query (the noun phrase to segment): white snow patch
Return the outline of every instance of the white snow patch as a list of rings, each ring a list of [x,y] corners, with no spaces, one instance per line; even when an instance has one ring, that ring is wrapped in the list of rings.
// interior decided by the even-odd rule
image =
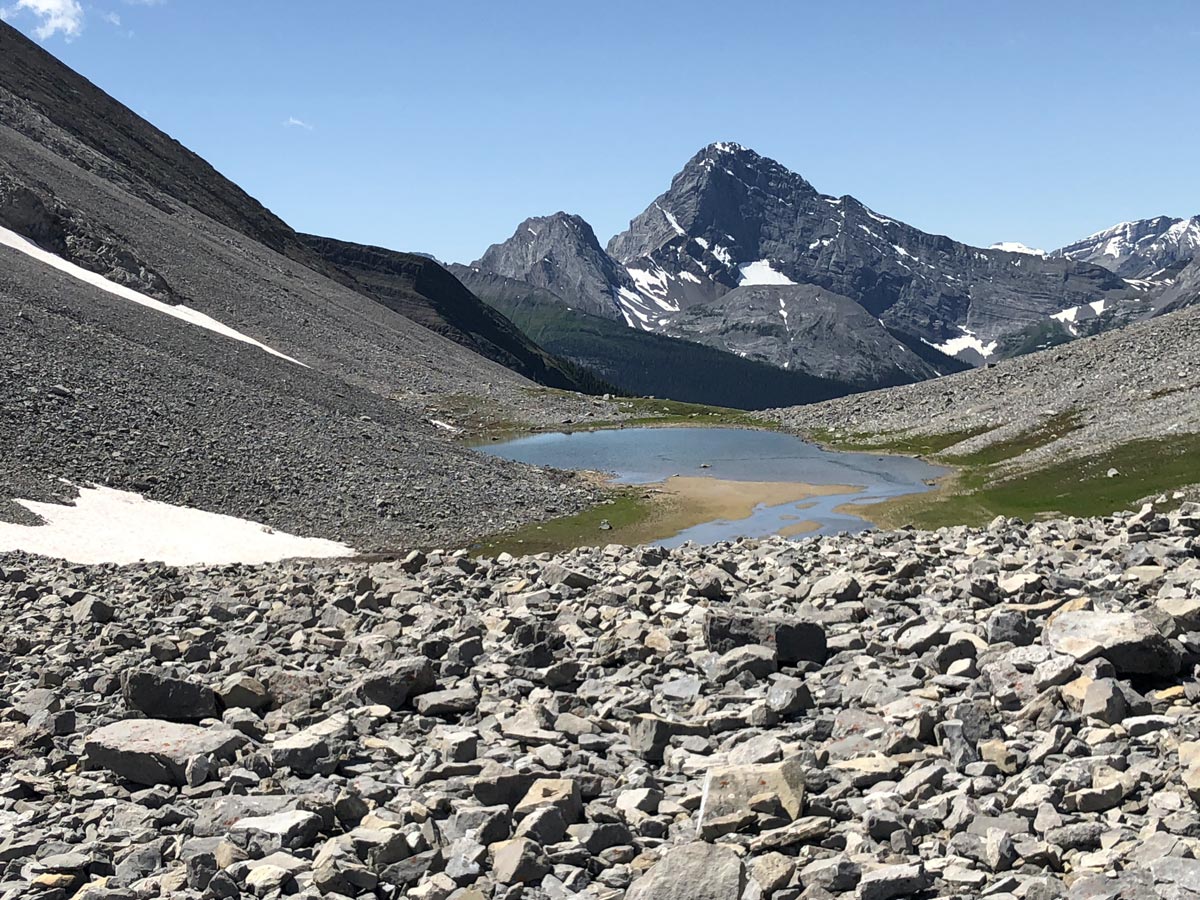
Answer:
[[[629,267],[627,271],[634,282],[638,293],[623,287],[618,288],[618,302],[624,306],[631,304],[645,307],[647,299],[663,310],[671,312],[679,312],[678,304],[668,299],[670,288],[669,284],[671,276],[657,264],[653,264],[655,268],[651,271]],[[646,317],[639,313],[639,317],[646,321]],[[697,281],[696,276],[689,276]]]
[[[988,249],[998,250],[1006,252],[1016,253],[1039,256],[1046,256],[1046,252],[1041,249],[1031,248],[1019,242],[1013,242],[1003,241],[992,244]]]
[[[1070,332],[1077,335],[1078,331],[1074,326],[1077,322],[1093,318],[1103,313],[1106,308],[1106,300],[1102,299],[1079,306],[1068,308],[1051,315],[1050,318],[1066,324]]]
[[[441,420],[435,419],[430,419],[429,422],[436,427],[456,434],[462,432],[462,429]]]
[[[632,267],[626,268],[639,291],[645,294],[663,296],[667,294],[667,282],[665,272],[656,266],[655,272]]]
[[[679,272],[678,278],[689,281],[698,284],[702,283],[702,279],[688,271],[684,270]]]
[[[356,551],[348,545],[323,539],[297,537],[248,520],[145,499],[139,494],[99,486],[82,488],[73,506],[24,500],[15,501],[44,520],[46,525],[28,526],[0,522],[0,552],[20,551],[64,559],[80,564],[129,564],[141,561],[161,561],[171,565],[222,565],[236,563],[257,564],[296,557],[351,557]]]
[[[693,240],[704,249],[707,250],[709,246],[709,244],[707,240],[701,237],[694,237]]]
[[[786,285],[792,285],[796,283],[782,273],[773,269],[769,260],[762,259],[739,266],[740,277],[738,286],[779,284]]]
[[[668,222],[678,235],[686,235],[685,231],[679,224],[675,217],[668,211],[663,208],[655,201],[655,206],[664,216]]]
[[[874,220],[883,224],[893,225],[897,224],[894,220],[878,215],[865,207],[863,207],[864,211]]]
[[[728,249],[720,245],[715,245],[711,251],[714,257],[718,259],[723,264],[728,267],[732,267],[734,263],[732,255]]]
[[[182,305],[171,305],[112,281],[44,250],[12,230],[0,226],[0,245],[7,246],[63,273],[113,295],[210,331],[251,345],[287,361],[308,368],[305,364],[274,349],[198,311]]]
[[[992,341],[986,345],[977,337],[975,333],[963,326],[958,326],[963,335],[949,340],[941,344],[934,344],[928,341],[923,341],[943,353],[954,357],[967,350],[973,350],[985,359],[991,356],[995,351],[998,345],[998,341]]]

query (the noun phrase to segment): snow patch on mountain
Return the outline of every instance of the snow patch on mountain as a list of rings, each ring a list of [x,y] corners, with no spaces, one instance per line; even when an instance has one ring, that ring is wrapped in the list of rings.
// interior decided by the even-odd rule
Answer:
[[[14,231],[0,226],[0,245],[6,246],[50,267],[110,294],[234,340],[249,344],[287,361],[308,368],[305,364],[270,347],[198,311],[182,305],[171,305],[107,279],[102,276],[43,249]]]
[[[1066,325],[1068,331],[1073,335],[1079,335],[1076,325],[1080,322],[1094,318],[1104,312],[1106,308],[1106,300],[1101,300],[1079,306],[1070,307],[1052,315],[1049,317]]]
[[[195,565],[258,564],[299,557],[345,557],[354,555],[354,548],[334,541],[301,537],[276,531],[260,523],[147,499],[136,493],[96,486],[82,488],[76,501],[69,505],[20,500],[16,502],[42,519],[46,524],[30,526],[0,522],[0,552],[20,551],[64,559],[77,564],[131,564],[141,561],[159,561],[172,565]]]
[[[993,244],[988,248],[990,249],[1036,256],[1046,256],[1046,250],[1031,248],[1019,242],[1002,241]]]
[[[938,344],[922,339],[924,343],[948,355],[968,359],[973,352],[983,359],[991,357],[998,346],[998,342],[994,340],[986,344],[977,336],[975,332],[963,326],[958,326],[963,335]]]
[[[739,266],[740,277],[738,286],[768,285],[772,284],[793,285],[796,283],[782,273],[773,268],[770,261],[766,259],[762,259],[748,263]]]
[[[678,235],[686,235],[686,231],[681,227],[674,215],[655,202],[655,206],[662,212],[668,223]]]

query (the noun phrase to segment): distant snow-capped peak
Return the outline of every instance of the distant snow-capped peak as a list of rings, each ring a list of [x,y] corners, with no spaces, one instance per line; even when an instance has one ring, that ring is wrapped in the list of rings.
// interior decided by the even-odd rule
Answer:
[[[1046,250],[1031,248],[1019,242],[1000,241],[991,245],[989,249],[1038,256],[1046,256]]]
[[[1179,261],[1188,261],[1200,254],[1200,216],[1185,218],[1174,218],[1167,216],[1157,216],[1149,219],[1121,222],[1055,251],[1050,255],[1104,266],[1127,278],[1144,278]]]

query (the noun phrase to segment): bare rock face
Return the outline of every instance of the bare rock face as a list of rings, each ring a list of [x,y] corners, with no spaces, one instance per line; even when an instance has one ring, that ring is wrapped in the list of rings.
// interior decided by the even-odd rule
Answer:
[[[492,246],[472,265],[488,272],[522,281],[554,292],[570,306],[590,314],[612,319],[622,319],[621,289],[632,293],[634,286],[628,273],[602,249],[590,225],[579,216],[560,212],[549,216],[530,218],[521,223],[509,240]]]
[[[125,780],[144,785],[182,785],[186,783],[186,769],[190,761],[198,756],[225,760],[247,741],[239,733],[221,728],[210,728],[146,719],[131,719],[113,723],[97,730],[88,736],[84,750],[89,763],[94,768],[107,769]]]

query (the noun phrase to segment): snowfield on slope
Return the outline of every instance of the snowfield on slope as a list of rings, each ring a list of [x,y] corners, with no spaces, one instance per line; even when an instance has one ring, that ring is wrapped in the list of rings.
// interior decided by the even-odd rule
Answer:
[[[0,552],[22,551],[84,564],[129,564],[145,561],[159,561],[172,565],[258,564],[300,557],[348,557],[357,552],[347,545],[328,540],[294,536],[251,521],[146,499],[139,494],[99,486],[83,487],[73,505],[18,500],[14,501],[45,521],[43,525],[29,526],[0,522]]]
[[[795,285],[794,281],[772,267],[770,260],[762,259],[739,266],[740,277],[738,286],[767,285]]]
[[[957,357],[968,361],[972,360],[972,353],[977,354],[981,359],[985,360],[993,354],[998,346],[998,342],[994,340],[986,344],[972,331],[963,326],[958,326],[963,335],[937,345],[922,338],[922,342],[934,348],[947,355]]]
[[[232,339],[249,344],[294,364],[309,367],[303,363],[272,348],[198,311],[182,305],[171,305],[107,279],[61,257],[44,250],[16,232],[0,226],[0,245],[6,246],[61,272],[113,295]]]

